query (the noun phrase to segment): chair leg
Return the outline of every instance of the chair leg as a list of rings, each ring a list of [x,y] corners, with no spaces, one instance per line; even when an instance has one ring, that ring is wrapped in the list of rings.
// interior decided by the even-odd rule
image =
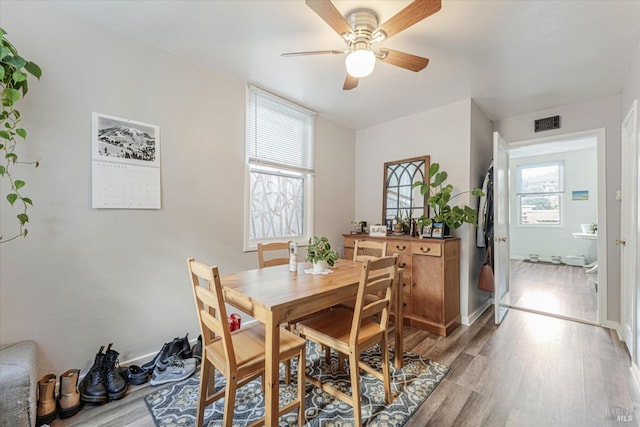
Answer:
[[[285,378],[284,380],[286,385],[290,384],[291,380],[291,360],[289,359],[284,362],[285,368]]]
[[[344,372],[344,362],[345,356],[343,353],[339,352],[338,353],[338,371],[340,372]]]
[[[237,386],[237,382],[228,378],[227,381],[227,385],[225,393],[225,400],[223,418],[223,425],[226,427],[232,427],[233,423],[233,419],[235,403],[236,392]]]
[[[297,382],[298,380],[298,397],[299,401],[298,416],[298,426],[301,427],[305,424],[305,403],[306,381],[306,358],[305,354],[306,350],[306,346],[302,346],[298,359]]]
[[[361,397],[359,379],[359,353],[353,351],[353,348],[349,356],[350,372],[352,392],[352,402],[354,417],[354,425],[358,427],[362,426],[361,411]]]
[[[388,349],[388,339],[385,333],[382,339],[380,344],[381,348],[382,358],[383,384],[384,382],[385,397],[386,403],[388,406],[391,402],[390,374],[390,361]]]
[[[325,346],[325,363],[328,365],[330,365],[331,353],[331,349],[329,346]]]
[[[202,362],[199,389],[198,405],[197,409],[196,422],[196,426],[202,426],[204,421],[204,415],[205,403],[207,399],[209,387],[208,388],[210,369],[211,371],[211,365],[203,358]]]

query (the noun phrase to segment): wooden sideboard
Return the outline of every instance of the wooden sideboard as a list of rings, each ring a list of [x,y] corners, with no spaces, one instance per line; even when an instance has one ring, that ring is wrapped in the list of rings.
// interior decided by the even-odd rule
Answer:
[[[343,235],[344,258],[352,260],[355,240],[364,240],[387,241],[387,255],[399,254],[399,265],[403,270],[401,287],[404,313],[404,323],[442,336],[448,336],[460,323],[460,238],[432,239],[423,239],[401,236],[374,237],[365,234],[361,235]]]

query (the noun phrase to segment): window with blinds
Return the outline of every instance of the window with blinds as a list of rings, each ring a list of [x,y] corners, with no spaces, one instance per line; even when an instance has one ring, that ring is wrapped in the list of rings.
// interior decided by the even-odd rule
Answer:
[[[246,148],[248,184],[246,194],[245,249],[254,249],[259,242],[290,240],[305,243],[311,234],[313,189],[312,181],[314,172],[313,150],[315,113],[253,86],[249,86],[247,105]]]
[[[563,166],[562,162],[543,164],[531,164],[521,165],[517,167],[518,190],[520,225],[551,226],[559,226],[562,222],[562,200],[564,195]]]

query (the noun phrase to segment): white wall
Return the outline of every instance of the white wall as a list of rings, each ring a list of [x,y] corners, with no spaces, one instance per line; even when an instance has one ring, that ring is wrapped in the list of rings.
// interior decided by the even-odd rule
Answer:
[[[561,106],[527,114],[513,117],[494,122],[494,129],[501,133],[502,137],[509,143],[524,141],[539,138],[557,136],[570,133],[605,128],[606,138],[605,156],[606,160],[606,194],[599,194],[599,203],[606,203],[606,225],[607,235],[614,236],[619,234],[620,205],[615,199],[615,193],[620,187],[620,96],[612,96],[586,102]],[[614,238],[609,238],[607,244],[606,251],[608,264],[612,267],[607,269],[607,319],[600,319],[616,322],[620,319],[620,260],[619,251],[615,245]],[[533,127],[534,119],[559,115],[561,128],[536,134]]]
[[[425,155],[430,155],[430,163],[439,163],[442,170],[447,170],[449,177],[448,182],[455,186],[454,192],[469,190],[469,183],[481,187],[480,166],[474,159],[474,177],[472,181],[470,171],[472,110],[478,123],[473,128],[474,141],[481,141],[482,137],[478,136],[484,128],[486,132],[484,139],[490,138],[490,127],[488,121],[476,106],[472,108],[472,99],[466,99],[434,109],[356,131],[355,219],[365,220],[370,224],[379,224],[382,220],[382,186],[384,173],[383,168],[385,162]],[[477,273],[480,265],[476,259],[472,265],[470,247],[475,247],[475,228],[465,224],[460,229],[453,231],[453,235],[461,238],[461,317],[466,317],[481,304],[475,300],[483,298],[477,294]],[[456,203],[477,206],[477,200],[471,201],[469,195],[465,194],[456,199]],[[489,167],[486,157],[482,169]],[[474,249],[473,256],[477,256]],[[469,305],[470,298],[473,304]]]
[[[100,346],[113,342],[122,362],[157,352],[163,343],[188,332],[195,339],[198,329],[185,261],[190,256],[218,266],[222,273],[257,267],[256,253],[242,253],[243,220],[245,83],[232,81],[69,14],[51,1],[2,2],[0,24],[23,55],[39,64],[44,72],[40,82],[32,81],[27,97],[19,105],[28,134],[28,156],[42,160],[39,169],[22,168],[20,175],[27,183],[24,193],[34,199],[28,238],[0,245],[0,344],[31,338],[39,344],[39,374],[61,373],[70,368],[88,368]],[[162,210],[97,210],[91,208],[90,118],[93,111],[160,125],[162,176]],[[354,211],[354,173],[355,133],[318,116],[316,127],[316,231],[336,240],[348,227]],[[14,212],[0,202],[2,232],[14,228]]]
[[[572,233],[581,232],[580,224],[586,224],[597,223],[598,212],[597,173],[597,150],[593,148],[584,150],[577,150],[553,154],[510,159],[510,185],[512,189],[517,189],[517,166],[524,164],[548,163],[561,161],[564,165],[564,186],[565,192],[562,202],[562,226],[540,227],[519,225],[519,201],[516,190],[510,193],[511,212],[510,225],[510,251],[513,258],[521,259],[526,258],[531,254],[538,254],[540,258],[549,261],[552,255],[562,256],[564,260],[567,255],[585,255],[589,262],[594,261],[597,256],[596,250],[597,246],[596,241],[573,238]],[[586,190],[590,193],[588,200],[572,200],[572,191],[576,190]]]

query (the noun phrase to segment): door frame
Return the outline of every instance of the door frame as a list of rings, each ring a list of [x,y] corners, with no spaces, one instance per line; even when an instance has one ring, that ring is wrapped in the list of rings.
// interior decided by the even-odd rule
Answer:
[[[637,363],[638,358],[636,338],[637,334],[637,292],[636,285],[638,277],[637,266],[631,261],[637,258],[637,247],[638,213],[638,182],[639,177],[637,171],[639,163],[638,157],[640,153],[638,129],[639,128],[637,111],[638,101],[634,100],[621,122],[621,187],[622,195],[620,211],[621,215],[620,222],[621,227],[619,239],[626,240],[626,244],[621,249],[621,275],[620,328],[618,332],[630,352],[632,360]],[[629,145],[625,145],[623,140],[625,136],[623,129],[626,124],[631,124]],[[622,169],[625,165],[625,157],[629,162],[630,170]],[[630,295],[629,301],[624,302],[626,295]],[[624,218],[625,212],[630,215]],[[629,323],[627,326],[627,320],[630,316]],[[631,277],[626,277],[628,272]],[[626,261],[630,262],[627,266]]]
[[[606,215],[606,158],[605,154],[606,144],[606,128],[597,128],[595,129],[587,130],[525,140],[514,142],[508,142],[509,148],[516,148],[524,146],[588,137],[595,137],[597,141],[597,171],[598,179],[597,183],[598,195],[598,233],[597,248],[598,266],[597,281],[598,285],[597,302],[597,321],[599,325],[615,329],[619,326],[615,323],[607,320],[607,294],[608,290],[607,281],[607,233],[606,226],[607,222]]]

